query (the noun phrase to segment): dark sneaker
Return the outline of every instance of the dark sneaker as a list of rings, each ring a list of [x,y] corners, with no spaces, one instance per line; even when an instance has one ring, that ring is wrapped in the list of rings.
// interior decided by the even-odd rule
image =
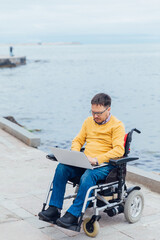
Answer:
[[[57,220],[57,225],[62,227],[67,228],[71,226],[79,224],[78,223],[78,218],[71,214],[72,213],[66,212],[65,215]]]
[[[53,206],[49,206],[47,210],[41,211],[38,215],[40,220],[42,220],[53,223],[56,223],[56,221],[59,217],[60,219],[60,214],[61,214],[59,209],[57,207]]]

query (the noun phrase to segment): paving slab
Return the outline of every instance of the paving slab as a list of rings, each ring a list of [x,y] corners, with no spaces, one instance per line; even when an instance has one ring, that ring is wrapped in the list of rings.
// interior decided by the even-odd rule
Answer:
[[[7,209],[2,206],[0,206],[0,224],[4,223],[8,222],[6,223],[17,221],[21,219],[21,218],[12,212],[11,212]]]
[[[33,227],[25,221],[21,221],[23,220],[20,221],[7,223],[0,224],[0,233],[1,239],[10,240],[15,240],[19,239],[28,240],[51,240],[51,238],[37,229]]]
[[[70,239],[75,240],[82,239],[89,239],[82,230],[78,233],[64,229],[52,224],[41,221],[38,218],[38,212],[42,210],[42,205],[46,196],[49,185],[53,177],[57,163],[46,159],[46,153],[26,145],[22,142],[9,134],[0,129],[0,175],[1,179],[0,190],[0,233],[1,239],[12,240],[16,239],[31,240],[39,240]],[[144,209],[141,220],[134,224],[129,224],[125,219],[124,214],[120,214],[111,218],[107,214],[103,213],[101,214],[100,225],[100,232],[95,239],[126,240],[134,239],[137,240],[159,240],[160,232],[160,194],[153,192],[142,184],[139,184],[143,193],[145,201]],[[62,215],[67,210],[73,200],[65,200]],[[68,185],[66,190],[66,194],[72,194],[74,190],[72,186]],[[92,216],[92,209],[87,209],[84,217]],[[137,184],[134,182],[128,181],[126,185],[131,186]]]

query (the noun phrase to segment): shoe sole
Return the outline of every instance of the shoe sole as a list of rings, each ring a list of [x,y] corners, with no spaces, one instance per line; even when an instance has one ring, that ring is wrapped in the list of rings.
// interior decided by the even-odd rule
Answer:
[[[61,217],[60,216],[58,217],[53,218],[51,219],[47,217],[41,213],[42,214],[38,214],[39,218],[39,220],[41,220],[55,224],[56,224],[57,219]]]
[[[67,224],[62,222],[58,219],[56,222],[57,225],[64,228],[69,228],[73,226],[77,226],[78,224],[79,223]]]

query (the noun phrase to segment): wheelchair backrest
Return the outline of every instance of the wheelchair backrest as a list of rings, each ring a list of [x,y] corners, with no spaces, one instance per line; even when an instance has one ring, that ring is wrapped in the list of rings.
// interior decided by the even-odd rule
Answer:
[[[132,139],[132,135],[134,131],[138,133],[142,133],[140,131],[135,128],[133,129],[129,132],[126,134],[125,135],[124,140],[124,144],[125,150],[124,157],[127,157],[130,152],[130,146]],[[112,169],[110,173],[108,175],[105,180],[105,183],[109,183],[114,181],[118,181],[119,179],[119,167]],[[121,165],[122,169],[122,179],[125,179],[126,173],[126,167],[125,163],[122,167]]]
[[[124,143],[125,151],[124,156],[127,157],[130,152],[130,146],[132,139],[132,135],[134,131],[140,134],[141,132],[137,129],[135,128],[133,129],[125,135],[124,139]]]

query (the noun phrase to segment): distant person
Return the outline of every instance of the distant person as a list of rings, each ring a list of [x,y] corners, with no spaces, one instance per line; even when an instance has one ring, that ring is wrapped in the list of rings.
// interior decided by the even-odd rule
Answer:
[[[13,57],[14,56],[13,53],[13,48],[14,47],[10,46],[10,56]]]
[[[83,204],[87,191],[90,187],[95,185],[98,180],[104,180],[109,173],[113,167],[111,164],[109,164],[103,167],[92,169],[86,169],[66,165],[59,163],[56,170],[53,183],[53,188],[50,200],[48,209],[43,211],[38,214],[43,220],[48,221],[56,221],[57,219],[57,224],[62,227],[69,227],[77,223],[82,210]],[[123,123],[111,114],[111,99],[109,95],[102,93],[98,93],[100,94],[95,95],[91,101],[91,110],[92,116],[87,118],[82,126],[81,130],[77,136],[73,141],[71,149],[74,151],[80,151],[86,141],[85,151],[84,152],[88,158],[89,162],[94,166],[100,165],[104,162],[109,162],[109,159],[123,156],[124,152],[124,141],[125,131]],[[81,178],[78,193],[73,203],[67,211],[64,216],[60,218],[63,202],[66,184],[69,179],[76,177],[76,176]],[[81,114],[81,109],[79,111]]]

